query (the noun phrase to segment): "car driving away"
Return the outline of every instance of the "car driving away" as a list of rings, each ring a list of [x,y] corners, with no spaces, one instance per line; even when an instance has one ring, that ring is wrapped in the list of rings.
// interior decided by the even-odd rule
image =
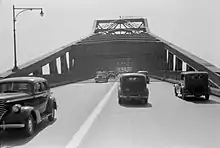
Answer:
[[[151,83],[150,82],[150,79],[148,75],[148,71],[138,71],[138,73],[144,74],[146,77],[147,84]]]
[[[108,72],[104,71],[97,71],[96,74],[95,81],[96,83],[100,82],[104,82],[104,83],[108,82],[109,76],[108,77]]]
[[[147,104],[148,102],[149,91],[147,87],[146,80],[146,78],[144,74],[134,73],[124,73],[126,74],[121,74],[119,82],[118,93],[118,102],[119,104],[123,104],[125,100],[129,101],[136,100],[134,101],[139,101],[144,104]]]
[[[210,92],[209,81],[209,77],[207,72],[203,72],[192,71],[188,72],[182,72],[180,78],[181,76],[181,79],[178,84],[174,84],[174,92],[176,96],[177,96],[181,95],[182,99],[185,99],[185,97],[190,96],[199,97],[204,96],[206,100],[209,100]]]
[[[111,79],[115,79],[116,77],[116,73],[113,71],[108,71],[108,77]]]
[[[36,125],[47,119],[50,121],[55,121],[55,111],[57,108],[57,104],[55,99],[52,95],[50,88],[46,79],[38,77],[15,77],[13,78],[8,78],[0,80],[0,130],[17,129],[23,129],[26,136],[32,136],[34,133]]]

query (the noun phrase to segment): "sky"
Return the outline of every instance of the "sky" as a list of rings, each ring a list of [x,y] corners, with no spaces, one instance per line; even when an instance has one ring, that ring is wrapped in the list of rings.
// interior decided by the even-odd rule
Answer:
[[[150,31],[168,41],[194,54],[219,67],[220,67],[220,27],[220,17],[217,15],[220,14],[219,4],[218,0],[136,0],[134,1],[128,0],[59,0],[0,0],[0,72],[2,72],[13,67],[13,41],[12,18],[12,7],[13,3],[17,7],[42,7],[45,14],[42,18],[40,15],[40,11],[28,11],[20,14],[16,23],[17,43],[17,55],[18,65],[29,61],[51,51],[91,34],[94,20],[97,19],[104,19],[119,18],[119,16],[141,16],[147,18]]]

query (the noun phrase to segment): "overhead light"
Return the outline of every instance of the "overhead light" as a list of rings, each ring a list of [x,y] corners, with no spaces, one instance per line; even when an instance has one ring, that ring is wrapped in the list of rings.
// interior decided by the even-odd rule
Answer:
[[[42,9],[41,10],[40,14],[43,18],[44,13]]]

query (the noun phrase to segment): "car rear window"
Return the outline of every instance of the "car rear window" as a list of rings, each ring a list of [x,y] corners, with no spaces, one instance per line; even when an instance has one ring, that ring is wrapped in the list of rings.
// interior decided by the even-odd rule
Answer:
[[[129,84],[127,83],[132,84],[145,84],[145,77],[131,76],[129,77],[125,77],[122,81],[124,82],[122,83]]]
[[[121,85],[123,89],[127,89],[128,88],[134,90],[144,90],[146,86],[145,77],[133,76],[128,76],[130,77],[125,77],[122,79],[122,83]]]
[[[145,78],[140,76],[126,76],[128,77],[124,77],[123,80],[126,82],[144,82]]]
[[[199,74],[197,75],[191,75],[189,78],[193,80],[206,79],[208,77],[205,75]]]

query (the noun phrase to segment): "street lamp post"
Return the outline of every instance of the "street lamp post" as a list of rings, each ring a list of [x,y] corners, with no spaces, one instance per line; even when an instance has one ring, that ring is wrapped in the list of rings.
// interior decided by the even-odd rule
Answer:
[[[14,71],[18,70],[17,61],[17,55],[16,51],[17,53],[16,46],[16,21],[18,20],[16,20],[19,15],[24,12],[30,10],[30,11],[35,10],[40,10],[40,15],[42,16],[44,15],[43,10],[42,8],[15,8],[14,4],[13,7],[13,32],[14,36],[13,34],[14,42],[14,68],[11,70]],[[16,10],[20,11],[16,14]]]

